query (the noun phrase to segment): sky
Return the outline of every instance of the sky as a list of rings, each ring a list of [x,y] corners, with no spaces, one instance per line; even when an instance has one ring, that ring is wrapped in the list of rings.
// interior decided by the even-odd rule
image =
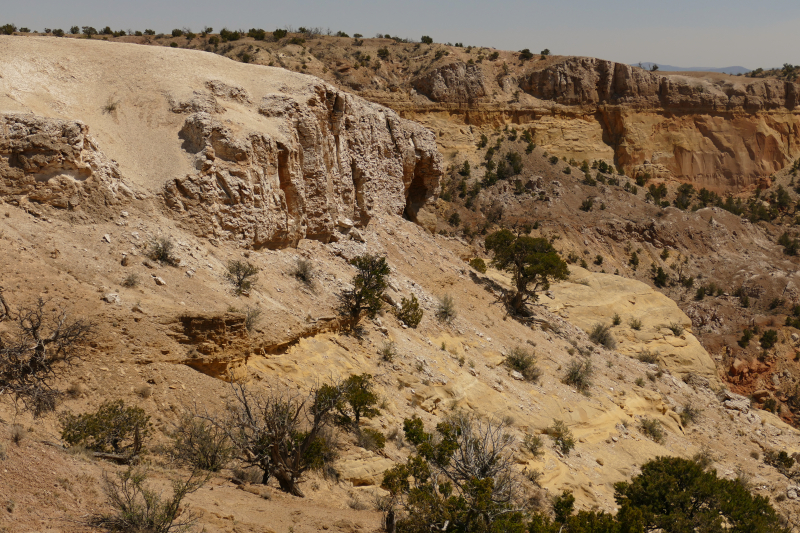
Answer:
[[[800,2],[796,0],[608,0],[600,3],[594,0],[362,0],[340,1],[304,0],[69,0],[1,0],[0,24],[10,23],[41,31],[44,27],[68,29],[72,25],[141,30],[149,28],[166,33],[175,28],[199,30],[206,26],[232,29],[301,27],[316,27],[371,36],[380,33],[415,39],[427,34],[437,41],[512,50],[527,48],[536,53],[548,47],[553,54],[592,56],[625,63],[652,62],[684,67],[776,67],[785,63],[800,64]]]

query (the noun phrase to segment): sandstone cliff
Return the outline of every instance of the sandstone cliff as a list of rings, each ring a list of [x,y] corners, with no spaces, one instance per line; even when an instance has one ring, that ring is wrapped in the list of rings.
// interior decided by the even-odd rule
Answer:
[[[302,238],[333,239],[337,227],[365,226],[375,214],[402,214],[429,227],[433,220],[426,209],[437,197],[442,164],[433,133],[390,110],[341,91],[317,79],[266,67],[246,67],[211,54],[96,42],[4,38],[0,40],[0,83],[6,96],[0,97],[0,110],[6,111],[0,136],[2,192],[63,209],[79,209],[79,197],[93,198],[93,206],[130,199],[129,186],[143,191],[139,197],[162,198],[172,214],[201,236],[235,240],[252,247],[279,247],[296,244]],[[48,72],[65,68],[72,74],[53,80]],[[132,90],[122,79],[133,79],[144,90]],[[195,54],[190,68],[180,54]]]

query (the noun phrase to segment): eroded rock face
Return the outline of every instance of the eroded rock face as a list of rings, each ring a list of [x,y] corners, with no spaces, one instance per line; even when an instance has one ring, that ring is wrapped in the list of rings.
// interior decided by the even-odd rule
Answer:
[[[614,146],[614,161],[631,173],[647,173],[660,177],[675,177],[692,181],[698,186],[724,192],[739,189],[761,183],[765,177],[783,168],[800,153],[800,114],[794,111],[798,103],[798,83],[772,79],[730,78],[714,82],[680,75],[664,75],[600,59],[575,57],[527,75],[519,86],[532,96],[570,106],[593,107],[603,128],[603,137]]]
[[[426,211],[438,195],[442,161],[431,132],[415,123],[402,119],[394,112],[319,82],[310,86],[307,94],[268,94],[261,100],[258,111],[274,128],[235,131],[207,113],[195,113],[187,117],[180,134],[185,152],[193,158],[197,172],[169,181],[164,190],[165,202],[202,235],[243,241],[247,246],[275,248],[294,244],[304,238],[328,241],[337,226],[351,222],[362,226],[379,213],[405,214],[411,219],[424,225],[433,214]]]
[[[16,203],[27,201],[47,205],[61,209],[75,209],[81,206],[104,207],[114,205],[134,197],[130,188],[123,182],[116,164],[105,156],[88,134],[88,127],[80,121],[70,121],[46,118],[28,114],[0,113],[0,195]]]
[[[220,315],[184,315],[172,327],[171,336],[181,343],[190,347],[187,356],[181,363],[210,376],[227,381],[244,378],[247,374],[245,365],[252,351],[246,327],[246,316],[236,313]]]
[[[469,65],[462,62],[456,62],[431,71],[420,77],[413,79],[411,83],[415,90],[436,102],[467,103],[473,103],[479,101],[487,95],[483,71],[478,65]]]
[[[701,80],[678,75],[666,75],[596,58],[570,57],[562,62],[547,68],[532,72],[521,81],[520,86],[524,91],[536,97],[570,105],[617,104],[632,104],[638,107],[687,108],[723,111],[744,110],[751,112],[780,109],[793,109],[797,104],[798,85],[794,82],[771,79],[755,79],[745,78],[741,81],[706,84]]]

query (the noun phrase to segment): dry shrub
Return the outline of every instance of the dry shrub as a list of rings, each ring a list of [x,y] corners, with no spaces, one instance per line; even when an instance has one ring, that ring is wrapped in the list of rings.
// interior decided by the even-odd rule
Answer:
[[[143,399],[149,398],[152,394],[152,388],[148,385],[145,384],[140,386],[135,389],[136,394]]]
[[[12,442],[18,446],[20,446],[22,442],[25,438],[27,433],[23,426],[19,424],[13,424],[10,429],[10,438]]]

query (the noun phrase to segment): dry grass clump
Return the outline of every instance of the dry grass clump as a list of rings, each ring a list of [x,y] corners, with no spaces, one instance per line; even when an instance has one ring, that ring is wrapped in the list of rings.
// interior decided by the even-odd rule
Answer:
[[[540,377],[542,373],[541,369],[536,364],[535,355],[524,348],[518,346],[512,349],[506,357],[504,364],[508,367],[520,373],[527,381],[536,382]]]

